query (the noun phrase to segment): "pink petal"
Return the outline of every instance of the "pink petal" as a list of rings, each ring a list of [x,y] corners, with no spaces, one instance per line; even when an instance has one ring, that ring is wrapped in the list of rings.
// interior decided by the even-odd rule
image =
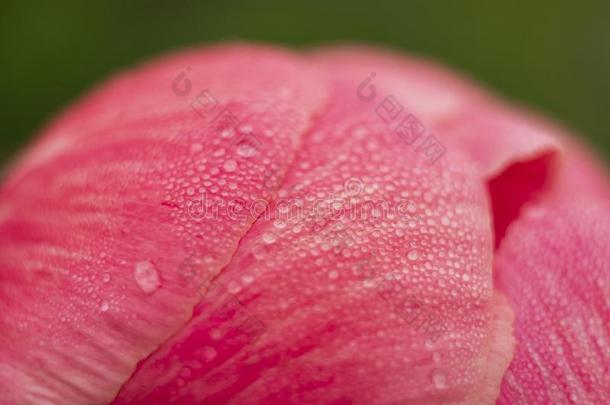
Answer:
[[[199,187],[205,187],[209,196],[245,202],[269,198],[275,190],[261,185],[272,176],[282,176],[290,162],[313,113],[324,103],[325,93],[316,73],[295,56],[273,49],[232,46],[176,55],[118,77],[69,110],[43,136],[36,147],[28,151],[0,193],[0,311],[0,390],[14,403],[98,403],[111,401],[139,362],[186,323],[213,277],[229,262],[240,238],[245,234],[255,218],[232,221],[223,213],[213,218],[201,218],[197,208],[189,212],[187,200],[200,198]],[[257,157],[239,159],[239,143],[247,124],[257,131]],[[232,137],[223,135],[212,118],[227,108],[241,121]],[[187,68],[192,87],[188,96],[172,92],[172,80]],[[192,101],[207,88],[217,101],[213,110],[205,108],[209,96],[191,108]],[[179,266],[196,251],[204,264],[186,271]],[[226,166],[233,158],[236,167]],[[247,79],[242,75],[247,65]]]
[[[534,115],[509,107],[484,91],[432,63],[363,48],[331,48],[302,57],[262,46],[233,45],[180,53],[119,76],[64,113],[23,156],[0,192],[0,351],[0,388],[13,403],[43,402],[204,403],[491,403],[499,396],[502,403],[603,401],[608,390],[608,248],[608,180],[588,155],[561,130]],[[425,127],[422,133],[399,132],[398,126],[406,116]],[[201,200],[213,205],[216,198],[232,204],[205,217]],[[513,352],[511,303],[516,315],[517,353],[505,377]],[[233,129],[219,128],[219,112],[238,117]],[[389,97],[401,107],[399,117],[382,116]],[[508,301],[493,286],[494,239],[496,282]]]
[[[142,363],[114,403],[227,403],[395,403],[490,402],[496,398],[501,377],[511,356],[512,342],[510,335],[511,313],[502,298],[493,293],[491,278],[491,227],[484,190],[471,166],[456,153],[432,165],[413,148],[408,148],[374,112],[374,106],[360,101],[354,92],[361,78],[350,66],[333,60],[331,101],[311,127],[276,199],[242,240],[231,262],[218,277],[189,324]],[[344,209],[316,216],[315,202],[331,202],[333,198],[344,202]],[[402,210],[374,212],[382,201]]]
[[[489,188],[493,212],[497,246],[502,246],[497,259],[498,280],[516,312],[517,354],[503,383],[501,403],[579,402],[590,403],[606,403],[610,392],[608,338],[609,274],[608,263],[610,183],[604,169],[561,128],[531,113],[509,107],[479,91],[468,89],[465,81],[437,67],[431,67],[425,63],[374,51],[358,49],[355,53],[348,49],[343,51],[365,71],[392,64],[401,76],[414,78],[423,71],[428,78],[427,87],[415,84],[400,94],[400,100],[415,107],[431,105],[420,114],[430,113],[431,127],[442,133],[444,142],[455,141],[476,163]],[[387,87],[398,93],[402,89],[399,78]],[[575,323],[566,327],[564,315]],[[528,213],[537,217],[536,222],[528,217]],[[437,103],[438,98],[452,102]]]
[[[595,167],[594,159],[571,142],[568,149],[572,152],[560,168],[557,183],[552,192],[537,202],[527,206],[523,217],[510,228],[496,257],[497,284],[507,295],[515,312],[515,333],[518,343],[514,360],[504,378],[499,404],[528,403],[608,403],[610,399],[610,269],[608,265],[610,261],[610,191],[600,169]]]

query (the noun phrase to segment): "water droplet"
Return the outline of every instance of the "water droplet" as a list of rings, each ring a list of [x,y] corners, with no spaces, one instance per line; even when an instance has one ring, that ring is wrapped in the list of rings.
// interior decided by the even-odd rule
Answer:
[[[243,124],[239,129],[240,132],[247,134],[251,133],[253,130],[252,126],[247,124]]]
[[[106,283],[110,282],[111,278],[111,277],[109,273],[104,273],[102,276],[102,280],[105,284]]]
[[[276,237],[274,234],[270,233],[267,233],[263,234],[262,238],[265,243],[270,244],[274,243],[276,241]]]
[[[252,144],[246,141],[243,141],[238,144],[237,149],[237,154],[242,157],[247,158],[251,157],[257,154],[257,148]]]
[[[462,278],[464,282],[468,282],[470,279],[470,278],[468,274],[464,274],[463,273]]]
[[[441,372],[437,370],[434,370],[432,374],[432,381],[434,385],[437,389],[442,389],[446,388],[446,379],[445,375]]]
[[[241,290],[242,288],[240,284],[234,281],[232,281],[228,284],[227,288],[230,294],[238,294]]]
[[[154,292],[161,287],[161,282],[158,273],[154,265],[149,261],[143,261],[136,264],[134,271],[134,277],[140,289],[145,293],[150,294]]]
[[[261,246],[255,246],[252,250],[252,254],[256,260],[262,260],[265,256],[266,255],[265,248]]]
[[[364,139],[368,134],[368,132],[366,128],[362,126],[357,126],[357,127],[353,129],[352,134],[356,139]]]
[[[203,149],[203,145],[200,143],[193,143],[191,147],[191,152],[193,153],[197,153],[202,151]]]
[[[230,128],[228,129],[224,129],[220,134],[221,137],[227,139],[225,138],[230,138],[234,136],[234,130]]]
[[[414,261],[418,259],[419,257],[419,255],[417,251],[416,250],[412,250],[408,252],[407,257],[409,260]]]
[[[526,214],[529,218],[534,219],[538,219],[544,216],[545,213],[543,209],[542,208],[534,207],[535,208],[530,208],[530,209],[526,211]]]
[[[331,279],[337,279],[338,277],[338,272],[336,271],[331,271],[328,273],[328,277]]]
[[[363,286],[366,288],[372,288],[376,286],[377,284],[374,279],[365,279],[363,282]]]
[[[208,361],[209,361],[213,360],[217,355],[217,352],[213,347],[207,346],[203,349],[204,358]]]
[[[106,301],[102,301],[100,305],[100,310],[103,312],[105,312],[109,310],[109,303]]]
[[[237,163],[233,160],[228,160],[224,163],[223,167],[226,172],[234,172],[237,168]]]
[[[219,329],[215,328],[211,330],[209,336],[214,340],[219,340],[222,338],[223,334]]]
[[[429,350],[431,350],[434,346],[434,341],[433,343],[432,339],[426,339],[425,343],[425,347]]]

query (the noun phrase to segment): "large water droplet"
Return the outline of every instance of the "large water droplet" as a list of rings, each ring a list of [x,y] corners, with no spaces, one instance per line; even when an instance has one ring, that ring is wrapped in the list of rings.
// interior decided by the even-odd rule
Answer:
[[[237,163],[233,160],[227,160],[226,162],[225,160],[223,167],[226,172],[234,172],[237,168]]]
[[[262,260],[265,256],[266,255],[265,248],[261,246],[257,246],[252,249],[252,253],[255,259],[258,260]]]
[[[441,372],[437,370],[434,370],[432,374],[432,381],[434,385],[437,389],[442,389],[446,388],[446,376]]]
[[[352,135],[357,139],[364,139],[368,134],[368,132],[366,128],[362,126],[358,126],[352,130]]]
[[[207,346],[203,349],[204,358],[208,361],[212,361],[217,355],[217,352],[213,347]]]
[[[241,290],[242,288],[240,284],[234,281],[233,281],[229,283],[227,287],[228,291],[232,294],[238,294]]]
[[[147,294],[151,294],[161,287],[161,281],[158,272],[153,263],[149,261],[143,261],[137,263],[134,270],[134,277],[140,289]]]
[[[245,134],[248,134],[252,132],[253,130],[252,126],[248,124],[243,124],[239,129],[239,131]]]
[[[100,305],[100,308],[101,312],[105,312],[108,311],[109,307],[109,303],[106,301],[102,301]]]
[[[376,286],[377,284],[375,280],[373,279],[365,279],[363,282],[363,286],[366,288],[372,288]]]
[[[203,145],[200,143],[195,143],[191,145],[191,152],[193,153],[197,153],[202,151],[203,149]]]
[[[220,134],[221,137],[227,139],[225,138],[230,138],[234,136],[234,130],[230,128],[228,129],[224,129]]]
[[[412,250],[408,252],[407,257],[409,260],[414,261],[418,259],[419,257],[419,255],[417,251],[416,250]]]
[[[276,240],[276,235],[275,235],[272,233],[266,233],[262,235],[262,238],[265,243],[270,244],[274,243]]]
[[[237,149],[237,154],[242,157],[247,158],[251,157],[257,154],[257,150],[256,145],[247,141],[243,141],[238,144]]]
[[[286,227],[286,223],[284,221],[280,220],[275,220],[273,224],[276,228],[281,229],[282,229]]]

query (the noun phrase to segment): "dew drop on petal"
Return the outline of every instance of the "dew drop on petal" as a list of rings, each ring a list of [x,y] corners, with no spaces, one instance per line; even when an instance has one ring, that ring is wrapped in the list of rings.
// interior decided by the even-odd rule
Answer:
[[[240,132],[247,134],[251,133],[253,130],[252,126],[247,124],[243,124],[239,129]]]
[[[375,280],[371,279],[365,279],[363,282],[363,286],[366,288],[372,288],[376,286]]]
[[[253,257],[257,260],[262,260],[265,256],[266,255],[265,248],[261,246],[257,246],[252,249],[252,253]]]
[[[207,346],[206,346],[203,351],[204,357],[207,361],[211,361],[217,356],[217,352],[213,347]]]
[[[224,129],[220,134],[221,137],[226,139],[234,136],[234,130],[230,128],[228,129]]]
[[[228,160],[224,163],[223,167],[226,172],[234,172],[237,168],[237,163],[233,160]]]
[[[141,290],[147,294],[151,294],[161,287],[161,283],[158,272],[153,263],[149,261],[143,261],[137,263],[134,270],[134,277],[137,284]]]
[[[441,372],[437,370],[434,370],[432,374],[432,381],[434,385],[437,389],[445,389],[446,387],[446,379],[445,375]]]
[[[221,331],[219,329],[215,328],[210,331],[210,337],[214,340],[219,340],[221,339],[223,335]]]
[[[257,148],[252,145],[246,142],[241,142],[237,147],[237,154],[242,157],[248,158],[253,156],[257,154]]]
[[[234,281],[233,281],[229,283],[227,287],[228,291],[232,294],[237,294],[241,291],[241,287],[240,284]]]
[[[412,250],[408,252],[407,257],[409,260],[414,261],[418,259],[419,257],[419,255],[417,251],[416,250]]]
[[[191,145],[191,152],[193,153],[197,153],[202,151],[203,149],[203,145],[200,143],[195,143]]]
[[[266,233],[262,235],[262,238],[265,243],[270,244],[274,243],[276,241],[276,237],[274,234],[270,233]]]

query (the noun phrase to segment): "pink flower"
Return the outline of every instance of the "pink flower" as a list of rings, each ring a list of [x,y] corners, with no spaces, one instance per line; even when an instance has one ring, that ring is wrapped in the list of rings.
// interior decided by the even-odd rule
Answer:
[[[609,401],[610,319],[610,191],[608,179],[591,154],[564,130],[534,114],[510,106],[471,83],[429,62],[364,48],[334,48],[299,54],[266,46],[228,45],[174,54],[113,78],[58,117],[12,168],[0,192],[0,403],[12,404],[169,403],[372,403],[605,403]]]

